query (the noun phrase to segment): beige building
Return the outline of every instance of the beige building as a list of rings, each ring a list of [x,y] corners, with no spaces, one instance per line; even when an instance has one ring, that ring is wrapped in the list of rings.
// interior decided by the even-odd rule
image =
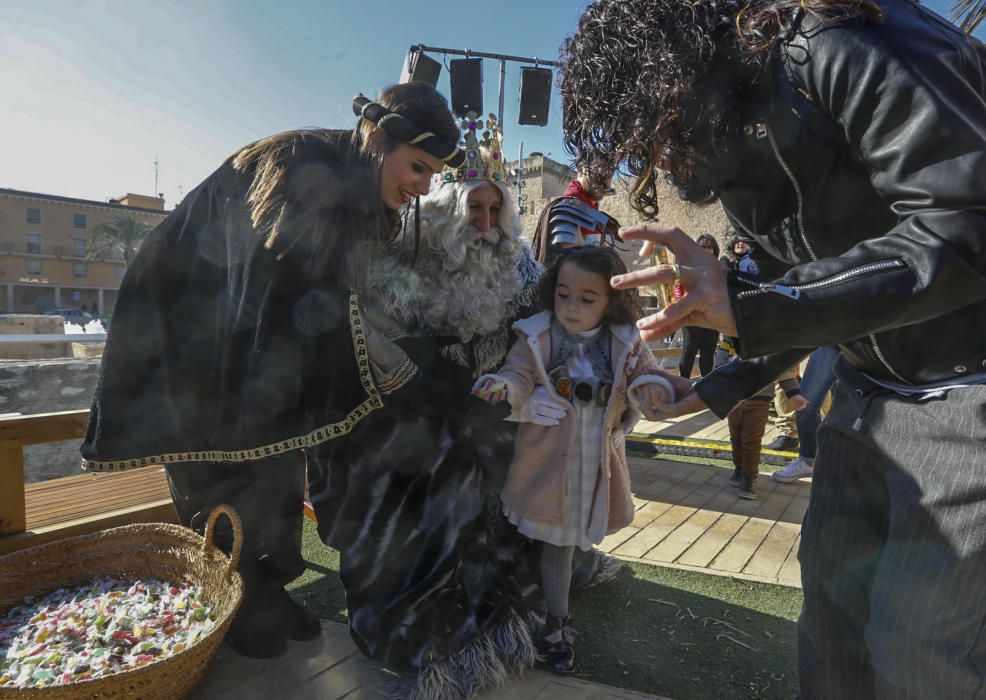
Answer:
[[[90,258],[87,250],[90,233],[93,228],[122,214],[128,214],[153,227],[167,216],[163,198],[129,194],[116,200],[104,202],[0,188],[0,313],[40,313],[52,308],[82,308],[99,315],[110,315],[125,269],[122,253],[106,258]]]

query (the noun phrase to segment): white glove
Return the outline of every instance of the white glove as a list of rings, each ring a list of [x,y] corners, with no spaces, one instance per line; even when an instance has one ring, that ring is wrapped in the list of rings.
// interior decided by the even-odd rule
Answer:
[[[567,403],[552,396],[544,386],[537,386],[528,401],[509,420],[517,422],[525,422],[543,426],[556,426],[566,414]]]

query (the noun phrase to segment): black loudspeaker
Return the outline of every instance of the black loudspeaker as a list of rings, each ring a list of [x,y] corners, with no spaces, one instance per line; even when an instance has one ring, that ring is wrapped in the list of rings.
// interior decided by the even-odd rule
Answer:
[[[521,74],[519,124],[527,125],[546,126],[548,119],[553,75],[550,69],[534,67],[522,67]]]
[[[411,50],[406,56],[399,83],[422,82],[436,88],[441,69],[441,63],[416,50]]]
[[[465,58],[449,60],[451,105],[454,113],[463,118],[470,110],[481,116],[483,112],[482,59]]]

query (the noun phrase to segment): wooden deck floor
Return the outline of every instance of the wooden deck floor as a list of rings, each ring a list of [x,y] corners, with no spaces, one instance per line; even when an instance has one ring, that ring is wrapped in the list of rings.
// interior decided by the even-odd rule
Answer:
[[[662,565],[800,587],[800,569],[797,558],[801,524],[808,504],[810,479],[793,484],[779,484],[763,473],[757,481],[759,500],[747,501],[738,498],[735,489],[728,484],[729,470],[714,466],[659,460],[630,458],[630,463],[636,513],[633,524],[603,540],[602,548],[617,556]],[[660,423],[641,421],[634,431],[656,437],[674,436],[729,442],[727,422],[706,411]],[[763,442],[771,441],[778,433],[776,428],[769,426]]]

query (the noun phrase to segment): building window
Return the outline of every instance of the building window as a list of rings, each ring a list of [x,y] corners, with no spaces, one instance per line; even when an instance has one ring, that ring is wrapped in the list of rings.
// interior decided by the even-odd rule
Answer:
[[[32,208],[28,207],[26,211],[26,219],[28,223],[41,224],[41,210],[38,208]]]
[[[42,240],[40,234],[26,234],[26,245],[25,249],[28,254],[42,254]]]
[[[121,267],[117,267],[116,276],[117,280],[122,281],[124,278],[126,271],[125,267],[119,266]]]
[[[83,278],[87,276],[87,263],[81,262],[73,263],[73,273],[74,277]]]
[[[28,259],[26,262],[26,270],[27,274],[32,275],[42,275],[42,261],[34,259]]]
[[[83,229],[87,229],[87,217],[85,214],[75,213],[73,216],[73,224],[74,228]]]
[[[82,238],[73,238],[73,257],[86,257],[86,239]]]

